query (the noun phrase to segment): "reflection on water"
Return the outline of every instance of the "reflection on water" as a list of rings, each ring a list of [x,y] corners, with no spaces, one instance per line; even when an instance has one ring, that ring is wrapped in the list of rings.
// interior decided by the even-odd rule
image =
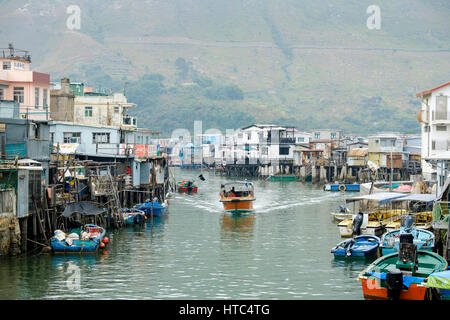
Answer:
[[[219,196],[220,185],[231,179],[208,172],[202,172],[207,181],[198,181],[199,189],[198,194],[173,194],[166,215],[154,218],[143,226],[135,226],[107,233],[110,240],[105,254],[60,256],[41,255],[0,260],[0,299],[362,299],[362,291],[356,276],[372,261],[360,260],[336,260],[329,250],[341,240],[337,226],[330,220],[330,212],[335,211],[345,198],[345,194],[325,192],[318,186],[296,182],[271,182],[255,179],[255,212],[243,215],[231,215],[223,212]],[[80,290],[70,290],[67,282],[77,267],[80,273]],[[199,171],[189,170],[176,170],[177,180],[197,178]]]

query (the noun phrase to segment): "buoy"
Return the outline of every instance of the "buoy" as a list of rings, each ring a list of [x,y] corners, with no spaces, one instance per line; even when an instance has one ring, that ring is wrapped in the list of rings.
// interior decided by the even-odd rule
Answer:
[[[105,246],[106,245],[102,242],[101,244],[100,242],[100,248],[104,248]]]
[[[346,191],[346,186],[345,185],[341,185],[338,187],[339,191]]]
[[[103,238],[103,243],[105,244],[109,243],[109,239],[106,237]]]

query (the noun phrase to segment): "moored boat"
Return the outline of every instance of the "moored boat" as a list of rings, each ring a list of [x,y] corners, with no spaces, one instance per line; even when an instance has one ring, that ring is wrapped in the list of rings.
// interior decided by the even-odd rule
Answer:
[[[143,203],[135,205],[135,207],[133,208],[144,211],[146,216],[149,217],[154,216],[152,217],[164,215],[168,205],[167,202],[163,203],[159,203],[157,198],[154,198],[152,202],[149,198]]]
[[[299,177],[298,177],[294,175],[272,175],[268,177],[269,182],[270,181],[294,181],[299,180]]]
[[[362,235],[349,239],[345,240],[337,244],[331,251],[336,257],[365,257],[376,254],[378,252],[378,248],[380,241],[378,237],[370,235]]]
[[[339,191],[346,192],[344,191],[353,192],[359,192],[360,190],[360,184],[328,184],[324,185],[324,191]]]
[[[82,228],[72,229],[68,234],[61,230],[56,230],[54,236],[50,240],[50,245],[53,253],[95,253],[99,248],[104,246],[107,242],[105,238],[105,229],[99,226],[91,224],[85,224]]]
[[[397,204],[404,205],[407,214],[411,214],[415,216],[415,227],[421,229],[428,230],[432,230],[432,224],[433,206],[436,196],[432,194],[410,194],[410,195],[392,200],[392,203]],[[401,224],[401,220],[397,220],[390,223],[385,227],[387,232],[393,231],[399,229]]]
[[[243,213],[253,211],[253,202],[255,201],[254,192],[254,185],[250,182],[240,181],[226,183],[221,185],[220,198],[221,196],[220,203],[222,201],[225,212],[236,213]]]
[[[339,212],[331,212],[330,214],[332,215],[333,219],[334,222],[338,223],[344,220],[348,219],[352,219],[353,215],[349,209],[344,206],[341,205],[340,208]]]
[[[359,211],[352,210],[358,214],[354,214],[351,219],[346,219],[340,222],[338,226],[341,237],[349,237],[353,235],[368,234],[374,235],[380,237],[384,232],[387,224],[400,218],[401,214],[403,214],[405,210],[396,210],[387,206],[394,199],[405,196],[404,194],[387,192],[385,193],[379,193],[355,197],[346,199],[347,203],[353,202],[354,203],[359,203]],[[376,208],[371,208],[363,209],[362,202],[372,202],[376,203]]]
[[[411,235],[402,235],[399,246],[399,251],[383,256],[379,258],[360,273],[358,278],[361,282],[364,298],[370,300],[374,299],[405,300],[424,300],[426,291],[425,279],[435,272],[440,272],[446,269],[448,265],[445,259],[433,252],[422,250],[417,250],[417,246],[413,243]]]
[[[142,210],[132,208],[130,209],[124,209],[122,210],[125,224],[129,226],[132,225],[141,225],[145,223],[146,219],[145,212]]]
[[[413,238],[413,242],[419,250],[425,250],[432,251],[434,247],[435,241],[435,237],[433,233],[427,230],[421,229],[415,227],[415,218],[411,213],[407,216],[403,217],[401,227],[396,230],[390,231],[383,235],[380,246],[381,251],[383,255],[384,255],[398,251],[399,247],[399,242],[402,235],[406,234],[410,234]]]

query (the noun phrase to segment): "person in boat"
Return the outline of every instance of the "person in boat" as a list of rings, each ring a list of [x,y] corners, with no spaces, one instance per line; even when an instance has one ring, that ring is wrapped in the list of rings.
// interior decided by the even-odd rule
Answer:
[[[236,197],[235,190],[235,189],[233,186],[232,188],[228,194],[228,197]]]

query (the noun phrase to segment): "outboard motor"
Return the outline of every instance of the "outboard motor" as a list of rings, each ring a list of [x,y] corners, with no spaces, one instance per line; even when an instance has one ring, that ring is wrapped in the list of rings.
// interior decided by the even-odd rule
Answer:
[[[398,258],[397,265],[396,263],[397,268],[409,271],[414,275],[417,270],[418,266],[417,251],[417,246],[413,242],[414,238],[412,234],[408,233],[400,234],[400,238]]]
[[[353,222],[352,234],[355,235],[360,235],[361,233],[361,228],[363,221],[364,216],[362,212],[358,212],[358,214],[354,217]]]
[[[387,296],[389,300],[398,300],[400,295],[403,288],[403,276],[402,272],[398,269],[394,268],[389,270],[388,271],[386,275],[386,280]]]
[[[413,215],[409,214],[403,218],[402,221],[401,225],[406,231],[411,229],[413,226],[415,222],[415,217]]]

